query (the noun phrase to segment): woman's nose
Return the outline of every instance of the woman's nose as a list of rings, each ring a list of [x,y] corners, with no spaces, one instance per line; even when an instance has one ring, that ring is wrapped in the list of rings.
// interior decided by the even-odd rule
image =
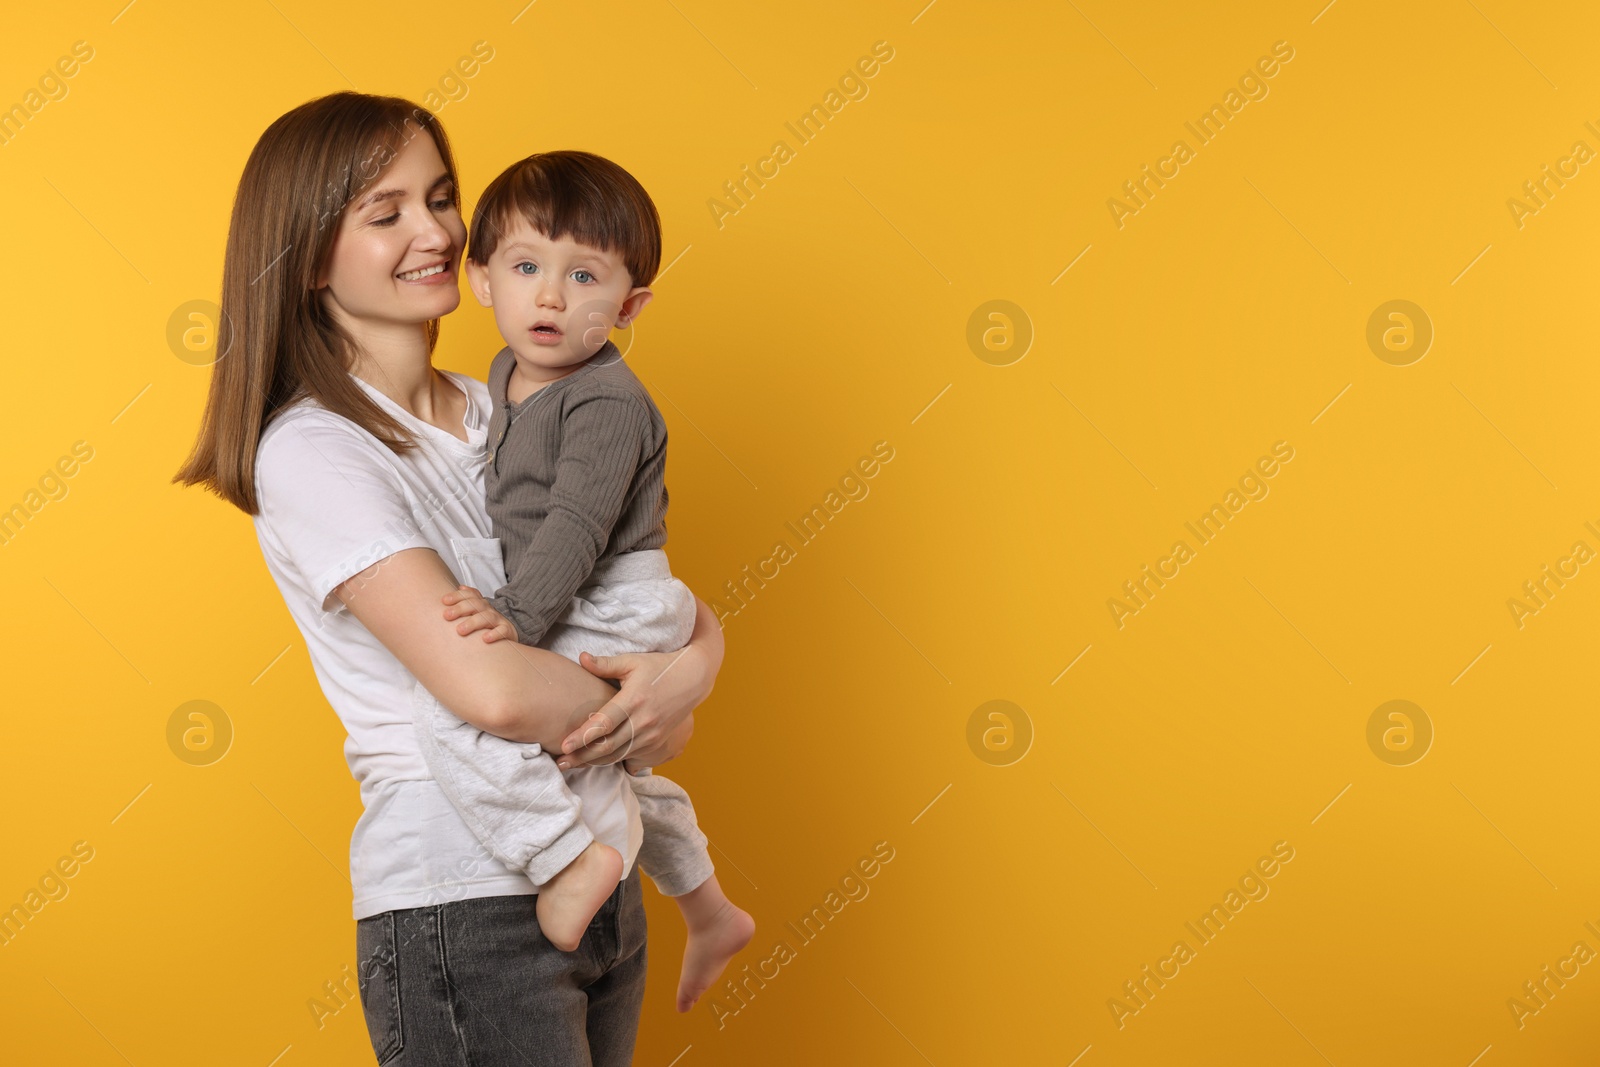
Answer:
[[[451,246],[452,238],[450,232],[439,219],[433,216],[431,212],[424,216],[424,221],[418,238],[427,249],[441,251]]]

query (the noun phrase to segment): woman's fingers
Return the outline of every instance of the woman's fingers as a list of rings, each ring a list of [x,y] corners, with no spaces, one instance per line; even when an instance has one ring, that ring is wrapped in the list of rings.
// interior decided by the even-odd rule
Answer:
[[[680,654],[630,653],[597,657],[586,651],[579,656],[580,665],[596,676],[619,679],[622,687],[611,700],[563,740],[564,754],[557,761],[572,766],[611,764],[629,756],[651,755],[652,762],[670,747],[662,717],[686,678],[669,670]],[[672,725],[675,729],[687,714],[687,708]]]
[[[587,651],[581,651],[578,663],[592,673],[602,677],[610,677],[614,676],[612,669],[602,663],[602,657],[598,657]]]
[[[613,726],[613,720],[606,713],[608,709],[615,710],[613,704],[592,715],[575,733],[563,742],[564,746],[574,744],[573,737],[577,737],[576,746],[558,759],[558,764],[570,767],[589,765],[607,765],[627,757],[633,750],[638,741],[631,717],[624,716]]]

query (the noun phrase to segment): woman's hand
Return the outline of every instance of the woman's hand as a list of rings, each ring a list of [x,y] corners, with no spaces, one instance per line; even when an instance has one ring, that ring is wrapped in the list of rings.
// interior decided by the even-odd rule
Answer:
[[[692,713],[679,722],[678,726],[664,739],[660,749],[647,752],[636,746],[630,757],[621,761],[624,768],[631,776],[647,771],[652,767],[671,760],[681,754],[693,733],[694,717]]]
[[[597,658],[584,651],[578,662],[594,675],[622,681],[620,692],[564,739],[558,767],[610,764],[626,758],[633,768],[664,762],[680,754],[692,730],[692,723],[685,726],[691,711],[711,693],[724,651],[722,631],[711,608],[696,596],[697,610],[695,627],[688,646],[671,653],[633,653]]]
[[[674,653],[630,653],[599,658],[583,651],[578,663],[599,677],[621,680],[621,690],[566,738],[557,764],[564,769],[584,765],[609,765],[627,757],[636,767],[664,761],[680,753],[687,737],[673,738],[676,730],[710,691],[711,684],[698,649],[692,644]]]

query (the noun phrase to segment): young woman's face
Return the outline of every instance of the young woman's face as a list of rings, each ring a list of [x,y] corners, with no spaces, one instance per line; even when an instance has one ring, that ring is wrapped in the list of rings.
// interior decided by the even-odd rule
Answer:
[[[454,310],[459,305],[458,268],[467,230],[452,196],[451,181],[432,137],[416,125],[407,123],[405,143],[385,169],[350,204],[341,217],[328,262],[317,281],[322,300],[336,318],[355,326],[418,325]]]

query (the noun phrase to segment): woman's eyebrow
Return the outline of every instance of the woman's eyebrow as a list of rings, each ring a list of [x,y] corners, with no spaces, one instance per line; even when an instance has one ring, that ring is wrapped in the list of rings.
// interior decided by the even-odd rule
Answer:
[[[390,188],[372,193],[359,204],[357,211],[385,201],[405,196],[407,191],[400,188]],[[453,180],[449,174],[440,174],[430,185],[429,190],[435,189],[442,184],[450,184]]]

